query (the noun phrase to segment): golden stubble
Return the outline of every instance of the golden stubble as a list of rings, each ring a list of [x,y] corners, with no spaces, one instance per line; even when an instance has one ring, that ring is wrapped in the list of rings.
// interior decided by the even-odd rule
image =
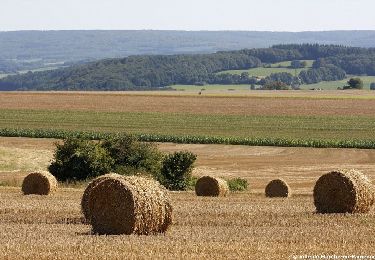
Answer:
[[[195,94],[179,94],[175,92],[0,92],[0,109],[51,110],[118,112],[149,112],[172,113],[210,114],[229,115],[260,115],[269,116],[286,115],[290,116],[295,115],[305,116],[312,115],[320,116],[335,115],[372,116],[375,108],[375,100],[373,95],[368,91],[357,92],[329,91],[320,93],[303,91],[299,92],[266,91],[253,93],[248,95],[217,95],[199,96]]]
[[[198,197],[192,192],[174,192],[170,194],[174,208],[174,219],[172,227],[165,235],[147,236],[130,235],[112,236],[101,236],[91,235],[91,226],[83,224],[83,217],[80,211],[80,199],[84,189],[63,189],[51,196],[23,196],[17,188],[0,188],[0,259],[24,258],[45,259],[135,259],[266,259],[288,259],[291,255],[322,254],[351,255],[375,254],[373,230],[375,219],[373,210],[368,214],[337,214],[327,215],[315,214],[312,196],[310,193],[296,195],[288,199],[268,199],[262,194],[248,192],[232,194],[225,198]]]

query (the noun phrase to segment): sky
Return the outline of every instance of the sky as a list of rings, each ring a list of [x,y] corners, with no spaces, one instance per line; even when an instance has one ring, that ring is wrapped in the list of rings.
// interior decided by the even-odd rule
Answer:
[[[112,30],[142,30],[146,29],[161,30],[232,30],[255,31],[315,31],[338,30],[375,30],[375,18],[374,14],[375,0],[225,0],[107,0],[0,0],[0,31],[29,30],[89,30],[93,29]]]

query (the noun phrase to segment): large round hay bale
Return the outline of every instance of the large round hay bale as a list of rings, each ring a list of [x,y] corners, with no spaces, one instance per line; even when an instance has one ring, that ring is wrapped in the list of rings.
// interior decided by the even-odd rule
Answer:
[[[22,190],[23,194],[27,195],[31,194],[42,195],[47,195],[53,192],[58,189],[57,188],[58,184],[56,179],[51,173],[42,171],[44,172],[34,172],[27,175],[24,179],[22,185]]]
[[[108,178],[101,181],[93,188],[89,197],[89,206],[91,213],[91,223],[94,233],[101,234],[132,234],[145,235],[157,233],[165,233],[172,222],[172,207],[166,189],[154,180],[133,176],[118,178]]]
[[[327,173],[319,178],[315,185],[313,193],[315,206],[318,213],[368,213],[374,202],[374,194],[373,187],[369,179],[361,172],[354,170],[340,170]]]
[[[226,196],[229,192],[229,188],[227,182],[224,180],[219,178],[215,178],[210,176],[204,176],[200,178],[199,178],[195,186],[195,191],[197,196],[209,196],[213,197]]]
[[[283,198],[290,197],[291,195],[291,190],[287,183],[284,180],[280,179],[277,179],[270,181],[266,187],[265,190],[266,197],[271,197],[269,198],[276,197],[285,197]]]
[[[89,198],[91,194],[92,189],[100,182],[105,179],[112,178],[120,178],[123,176],[115,173],[110,173],[98,177],[91,181],[86,188],[83,194],[81,201],[81,209],[84,216],[87,221],[90,221],[91,217],[91,214],[89,206]]]

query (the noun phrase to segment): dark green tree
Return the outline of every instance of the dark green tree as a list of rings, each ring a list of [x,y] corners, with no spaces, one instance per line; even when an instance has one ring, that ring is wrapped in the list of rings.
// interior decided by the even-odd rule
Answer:
[[[268,82],[264,85],[263,89],[266,90],[288,90],[290,89],[288,85],[282,82],[278,81],[270,81],[272,82]]]
[[[57,143],[53,161],[48,169],[59,181],[78,181],[93,178],[110,172],[114,164],[114,161],[106,150],[99,143],[92,141],[76,139],[65,139],[62,144]]]
[[[291,67],[295,69],[301,68],[302,66],[301,61],[299,60],[293,60],[291,63]]]
[[[108,151],[110,157],[114,159],[114,163],[112,170],[117,173],[125,175],[132,175],[138,173],[150,174],[157,179],[160,172],[163,155],[157,148],[156,144],[152,143],[141,142],[137,140],[134,136],[128,135],[121,135],[111,139],[106,140],[102,143],[102,147]]]
[[[363,89],[363,81],[359,78],[352,78],[347,82],[348,86],[345,86],[344,89]]]
[[[176,153],[166,155],[163,161],[161,170],[161,174],[159,180],[162,185],[171,190],[185,190],[187,189],[191,179],[191,174],[193,169],[193,165],[196,159],[196,155],[190,152],[185,151],[175,152]]]

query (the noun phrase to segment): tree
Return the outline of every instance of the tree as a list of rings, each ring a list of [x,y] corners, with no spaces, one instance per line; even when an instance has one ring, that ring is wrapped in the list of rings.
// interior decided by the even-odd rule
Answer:
[[[166,155],[163,160],[160,177],[159,178],[160,183],[170,190],[186,190],[191,179],[191,174],[193,169],[193,165],[196,160],[197,156],[190,152],[184,151]]]
[[[294,79],[294,76],[291,74],[286,72],[282,72],[280,73],[273,73],[269,76],[266,77],[266,81],[269,82],[273,82],[277,81],[285,83],[287,85],[291,85]]]
[[[344,89],[363,89],[363,81],[359,78],[352,78],[347,82],[348,86],[344,86]]]
[[[248,72],[242,72],[240,77],[242,78],[240,79],[248,79],[250,76]]]
[[[371,83],[370,86],[370,90],[375,90],[375,83]]]
[[[302,67],[301,61],[299,60],[294,60],[291,62],[291,66],[293,69],[297,69]]]
[[[129,135],[122,135],[109,139],[104,140],[101,146],[107,150],[110,156],[114,160],[114,164],[112,170],[119,174],[128,175],[132,175],[138,173],[146,173],[151,175],[157,178],[160,173],[162,159],[163,157],[162,153],[158,149],[156,144],[143,142],[138,141],[136,137]]]
[[[290,89],[288,85],[282,82],[278,81],[271,81],[273,82],[268,82],[264,85],[263,89],[266,90],[288,90]]]
[[[327,66],[328,63],[327,63],[325,59],[321,58],[317,59],[317,60],[313,62],[312,68],[314,69],[318,69],[318,68]]]
[[[97,177],[111,171],[114,162],[107,150],[102,147],[99,143],[87,140],[73,139],[67,139],[61,144],[56,143],[56,149],[54,155],[54,159],[48,169],[59,181],[75,181],[84,180]]]

